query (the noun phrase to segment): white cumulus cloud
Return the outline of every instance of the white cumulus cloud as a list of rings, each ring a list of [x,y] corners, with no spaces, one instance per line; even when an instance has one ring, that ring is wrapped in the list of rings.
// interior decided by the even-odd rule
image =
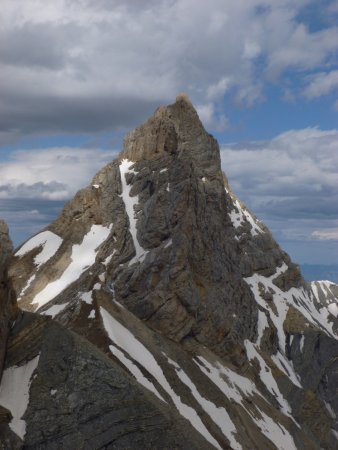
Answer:
[[[0,199],[20,198],[44,199],[49,200],[65,200],[71,197],[75,192],[89,183],[91,179],[97,171],[116,156],[117,152],[91,149],[63,148],[47,148],[49,149],[29,150],[18,150],[12,154],[10,160],[0,164]]]
[[[269,141],[263,142],[251,142],[240,144],[231,144],[222,146],[221,151],[222,163],[234,192],[251,207],[253,211],[271,227],[277,238],[290,240],[333,239],[336,228],[336,221],[338,214],[338,130],[323,130],[316,128],[308,128],[300,130],[291,130],[281,134]]]
[[[315,230],[312,234],[312,236],[318,239],[323,240],[338,240],[338,228],[334,229],[320,230]]]
[[[330,93],[334,89],[338,88],[338,70],[334,70],[327,73],[323,72],[318,73],[313,76],[309,77],[310,81],[304,90],[302,94],[309,98],[317,98],[323,95]]]

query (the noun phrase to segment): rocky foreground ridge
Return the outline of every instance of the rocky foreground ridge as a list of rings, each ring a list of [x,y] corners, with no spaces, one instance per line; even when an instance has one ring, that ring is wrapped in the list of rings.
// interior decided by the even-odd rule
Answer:
[[[305,283],[298,268],[279,247],[268,230],[233,194],[221,169],[218,143],[204,129],[190,101],[184,96],[179,96],[173,105],[159,108],[149,120],[126,137],[124,148],[117,159],[102,169],[87,188],[80,191],[65,207],[59,218],[44,230],[24,243],[9,261],[11,246],[5,224],[0,227],[0,262],[1,289],[0,333],[1,341],[0,368],[6,341],[7,347],[0,391],[0,449],[235,449],[256,450],[338,449],[338,320],[338,286],[329,282]]]

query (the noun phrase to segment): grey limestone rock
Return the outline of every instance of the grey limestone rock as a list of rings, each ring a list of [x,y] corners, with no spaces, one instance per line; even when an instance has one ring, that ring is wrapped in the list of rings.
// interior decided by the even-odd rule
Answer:
[[[269,231],[236,197],[222,171],[218,143],[204,128],[187,96],[180,95],[173,105],[158,108],[152,118],[128,135],[118,158],[99,171],[89,186],[78,192],[55,221],[39,234],[16,250],[9,272],[20,306],[24,311],[12,331],[6,359],[6,368],[14,367],[41,355],[31,384],[29,404],[24,416],[28,425],[23,447],[29,449],[208,448],[302,450],[335,448],[337,441],[337,319],[335,315],[337,293],[335,285],[309,285],[303,279],[299,268],[277,244]],[[42,261],[41,253],[49,256]]]

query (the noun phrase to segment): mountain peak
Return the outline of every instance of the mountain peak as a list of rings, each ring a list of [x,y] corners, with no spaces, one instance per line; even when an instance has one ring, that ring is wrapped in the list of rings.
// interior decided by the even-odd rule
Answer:
[[[48,436],[47,450],[58,448],[183,448],[199,449],[253,448],[291,450],[335,448],[338,431],[335,417],[338,413],[337,372],[337,289],[329,283],[306,284],[296,266],[274,240],[270,232],[240,201],[231,190],[221,169],[219,148],[215,139],[206,132],[195,110],[186,95],[179,95],[174,104],[158,108],[150,119],[127,136],[120,156],[100,171],[89,186],[78,193],[65,207],[60,217],[48,227],[24,243],[15,253],[9,272],[21,307],[34,313],[24,312],[13,328],[8,348],[3,392],[20,393],[13,384],[24,372],[29,377],[19,384],[28,387],[32,379],[32,400],[24,416],[28,423],[24,443],[34,448],[45,444],[44,436]],[[30,377],[35,367],[37,376]],[[73,414],[69,413],[70,398]]]
[[[119,157],[120,160],[127,159],[135,162],[144,159],[144,160],[157,159],[162,156],[177,154],[188,149],[193,158],[194,150],[202,151],[206,149],[210,146],[207,141],[213,140],[205,130],[201,122],[195,109],[189,99],[185,94],[178,95],[174,104],[159,107],[152,116],[143,124],[127,135],[124,141],[124,148]]]
[[[184,102],[190,106],[194,107],[193,106],[189,98],[188,94],[187,94],[183,92],[176,96],[176,101],[177,103],[182,102]]]

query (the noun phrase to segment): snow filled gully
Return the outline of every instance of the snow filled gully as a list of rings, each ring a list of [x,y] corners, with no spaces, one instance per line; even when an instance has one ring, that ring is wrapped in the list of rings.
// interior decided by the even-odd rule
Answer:
[[[285,428],[275,420],[273,420],[263,411],[256,405],[254,413],[252,409],[247,407],[246,399],[257,395],[263,398],[252,381],[224,366],[219,362],[212,364],[200,355],[193,360],[199,368],[215,385],[227,398],[235,402],[245,409],[250,416],[252,420],[266,437],[275,445],[278,450],[297,450],[293,438]],[[282,405],[286,414],[290,417],[289,412],[289,406],[283,398]],[[275,386],[268,375],[268,382],[271,383],[270,388]]]
[[[113,344],[109,347],[112,353],[128,370],[136,379],[139,383],[157,396],[160,400],[165,401],[154,385],[145,377],[133,361],[134,360],[150,374],[159,384],[171,399],[176,408],[181,415],[190,422],[193,427],[211,444],[217,449],[221,449],[220,445],[210,433],[194,409],[182,401],[179,395],[175,393],[164,374],[162,369],[154,357],[150,352],[132,333],[113,317],[102,307],[100,307],[100,312],[106,332]],[[225,411],[218,411],[218,408],[199,394],[196,388],[186,374],[182,371],[179,376],[182,382],[186,384],[188,383],[194,397],[216,424],[219,425],[221,419],[220,417],[223,413],[223,424],[230,425],[229,432],[229,436],[235,444],[233,433],[236,431],[234,427]],[[178,367],[172,360],[168,360],[170,364],[174,365],[176,372]],[[235,449],[241,449],[240,445],[237,443]]]
[[[126,368],[136,379],[139,383],[158,397],[161,401],[165,402],[165,400],[151,381],[144,376],[138,365],[144,368],[152,378],[156,380],[172,401],[179,413],[190,422],[195,429],[216,448],[221,449],[220,445],[207,428],[194,408],[183,402],[179,395],[175,392],[169,383],[161,367],[149,350],[125,327],[102,307],[100,307],[100,312],[106,332],[112,343],[109,347],[111,352]],[[255,396],[261,397],[263,401],[267,402],[251,380],[237,373],[217,362],[213,365],[200,355],[194,361],[201,372],[208,377],[213,384],[221,391],[223,396],[244,408],[261,431],[279,450],[297,450],[292,437],[284,426],[272,419],[256,405],[253,409],[247,407],[246,399]],[[197,387],[189,376],[178,364],[163,353],[169,363],[174,369],[178,378],[190,391],[192,395],[201,408],[221,431],[234,450],[241,450],[242,446],[237,440],[238,433],[234,423],[224,407],[218,407],[212,402],[200,394]],[[281,406],[281,412],[292,419],[290,406],[281,393],[268,367],[251,342],[247,341],[246,346],[249,359],[258,358],[262,378],[270,392],[274,395]]]
[[[85,236],[80,244],[76,244],[72,246],[71,258],[71,262],[65,269],[60,278],[49,283],[35,296],[31,303],[37,305],[37,309],[45,305],[59,294],[72,283],[76,281],[82,274],[84,272],[95,263],[96,257],[100,246],[108,237],[112,228],[112,224],[108,227],[94,224]]]
[[[53,257],[60,247],[63,241],[61,237],[50,231],[46,230],[36,235],[23,244],[19,250],[15,254],[15,256],[20,258],[35,249],[40,247],[41,249],[39,253],[35,256],[33,261],[36,267],[36,271],[50,259]],[[33,274],[27,281],[26,285],[22,289],[17,299],[20,300],[36,278],[36,273]]]
[[[214,403],[201,396],[192,380],[189,377],[174,361],[167,357],[168,361],[175,369],[177,375],[181,382],[185,384],[189,389],[192,394],[201,407],[207,413],[211,419],[220,429],[229,442],[231,446],[234,450],[241,450],[242,446],[238,443],[235,437],[237,432],[237,430],[225,408],[221,407],[217,407]]]
[[[130,173],[136,174],[135,170],[129,168],[135,163],[127,159],[123,159],[119,165],[121,180],[122,188],[122,192],[121,196],[125,205],[125,207],[129,220],[129,230],[131,234],[136,254],[129,262],[129,266],[130,265],[138,261],[143,261],[147,252],[140,244],[137,238],[137,226],[136,228],[137,221],[135,209],[139,202],[138,195],[131,197],[130,193],[132,186],[127,184],[126,175]]]
[[[290,305],[297,309],[305,318],[308,322],[323,329],[329,335],[337,339],[337,335],[333,332],[333,325],[330,321],[330,312],[324,305],[318,311],[310,294],[303,287],[299,288],[294,287],[285,292],[283,291],[274,284],[274,280],[281,274],[288,270],[288,267],[284,262],[281,266],[276,268],[276,273],[269,277],[265,277],[256,273],[250,277],[243,279],[250,287],[257,304],[264,310],[259,312],[258,319],[258,345],[268,323],[266,319],[263,315],[268,315],[277,329],[280,353],[284,355],[286,346],[286,336],[283,327]],[[272,301],[277,311],[273,310],[268,302],[264,299],[261,290],[263,289],[267,292],[273,293],[273,297]]]

